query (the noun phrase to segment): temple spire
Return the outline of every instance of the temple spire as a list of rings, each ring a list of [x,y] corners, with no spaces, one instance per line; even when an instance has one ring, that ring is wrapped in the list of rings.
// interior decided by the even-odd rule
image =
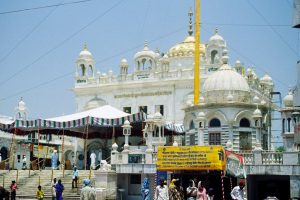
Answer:
[[[188,32],[189,36],[192,36],[193,32],[192,18],[193,14],[192,9],[191,7],[188,14],[189,18],[189,28]]]

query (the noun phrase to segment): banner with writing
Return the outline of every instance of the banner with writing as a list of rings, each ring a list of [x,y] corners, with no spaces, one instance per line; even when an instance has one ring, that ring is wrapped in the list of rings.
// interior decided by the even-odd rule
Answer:
[[[168,171],[179,170],[225,170],[225,155],[224,150],[222,146],[167,146],[163,146],[158,148],[157,161],[157,170],[164,170]]]

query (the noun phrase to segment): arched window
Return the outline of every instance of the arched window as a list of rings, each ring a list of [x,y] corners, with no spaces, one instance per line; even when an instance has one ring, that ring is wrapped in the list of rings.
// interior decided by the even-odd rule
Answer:
[[[93,69],[92,65],[89,65],[89,71],[88,75],[91,76],[93,76]]]
[[[282,119],[282,131],[284,134],[285,130],[285,119]]]
[[[202,122],[199,122],[199,127],[202,128]]]
[[[84,76],[86,75],[86,69],[84,64],[82,64],[80,65],[81,69],[81,75]]]
[[[195,128],[193,120],[190,122],[190,127],[189,125],[190,129],[190,130]]]
[[[287,119],[288,123],[287,126],[288,124],[287,131],[290,132],[291,124],[291,118],[289,118]]]
[[[248,119],[244,118],[243,117],[240,121],[240,127],[250,127],[250,121]]]
[[[221,123],[219,119],[215,118],[214,118],[209,122],[209,126],[212,127],[220,127],[221,125]]]
[[[211,53],[211,64],[214,64],[215,62],[215,58],[218,52],[216,51],[218,50],[213,50]]]

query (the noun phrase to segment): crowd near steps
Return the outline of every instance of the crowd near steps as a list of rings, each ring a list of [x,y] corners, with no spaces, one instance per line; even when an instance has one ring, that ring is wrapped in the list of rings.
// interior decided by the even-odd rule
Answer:
[[[45,199],[51,199],[52,195],[52,177],[57,179],[57,180],[61,179],[63,185],[64,185],[65,189],[63,193],[64,199],[80,199],[80,192],[82,185],[83,180],[90,177],[92,184],[95,182],[95,176],[93,171],[87,170],[79,170],[78,188],[72,188],[72,170],[64,170],[66,171],[60,170],[0,170],[0,185],[4,187],[5,189],[9,191],[10,185],[13,180],[17,182],[18,189],[17,192],[17,199],[36,199],[35,194],[39,185],[41,185],[42,189],[45,194]]]

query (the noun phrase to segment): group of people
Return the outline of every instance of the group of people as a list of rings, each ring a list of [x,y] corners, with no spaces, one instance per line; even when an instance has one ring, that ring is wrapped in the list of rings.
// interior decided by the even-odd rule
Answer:
[[[179,179],[172,179],[171,182],[168,187],[165,180],[161,179],[163,180],[160,180],[160,184],[156,187],[154,199],[157,200],[184,200],[186,195],[186,200],[213,200],[214,198],[214,193],[212,188],[211,188],[207,191],[203,184],[202,180],[198,182],[194,180],[189,180],[189,186],[184,190],[180,183]],[[197,183],[197,188],[196,186]]]
[[[160,184],[156,187],[155,191],[154,200],[209,200],[214,200],[215,196],[213,188],[206,189],[205,186],[202,181],[197,182],[197,179],[192,180],[189,180],[189,184],[185,191],[180,184],[180,183],[179,179],[172,179],[168,188],[166,181],[162,179],[161,181],[160,179]],[[241,180],[237,186],[233,188],[230,194],[232,199],[235,200],[244,200],[244,192],[245,182]],[[149,199],[143,198],[143,200],[147,200]],[[150,195],[148,195],[149,197],[148,198],[150,199]],[[144,184],[145,186],[145,181]]]

